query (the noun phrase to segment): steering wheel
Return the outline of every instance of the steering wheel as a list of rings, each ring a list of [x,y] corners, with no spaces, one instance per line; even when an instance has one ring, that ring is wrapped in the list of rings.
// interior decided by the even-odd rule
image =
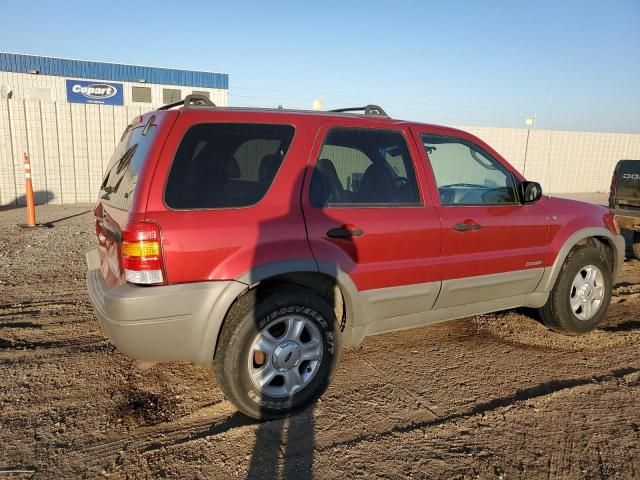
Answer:
[[[489,189],[482,193],[481,199],[485,203],[493,204],[512,203],[514,198],[510,198],[509,193],[509,189],[505,187],[498,187]]]
[[[405,177],[398,176],[393,179],[394,193],[398,200],[403,201],[408,201],[409,194],[409,190],[408,179]]]
[[[454,203],[455,195],[456,194],[455,190],[446,188],[447,187],[440,187],[438,190],[441,204],[445,205]]]
[[[487,188],[481,185],[466,183],[453,183],[455,184],[450,184],[441,186],[440,188],[455,188],[459,187],[468,188]]]

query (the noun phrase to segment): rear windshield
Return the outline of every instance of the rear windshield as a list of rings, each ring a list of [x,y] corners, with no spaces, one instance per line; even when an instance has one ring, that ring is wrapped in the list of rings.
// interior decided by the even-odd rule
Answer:
[[[294,136],[294,127],[287,125],[253,124],[234,124],[211,123],[195,125],[189,129],[183,139],[175,156],[167,182],[165,193],[165,202],[170,209],[198,209],[243,207],[253,205],[262,199],[272,183]]]
[[[138,176],[145,162],[157,128],[153,115],[146,124],[133,128],[129,126],[125,131],[107,167],[103,181],[101,185],[100,198],[102,202],[119,209],[126,210],[130,208],[133,198]]]
[[[632,206],[640,206],[640,160],[623,160],[619,162],[617,170],[616,199],[617,203]]]

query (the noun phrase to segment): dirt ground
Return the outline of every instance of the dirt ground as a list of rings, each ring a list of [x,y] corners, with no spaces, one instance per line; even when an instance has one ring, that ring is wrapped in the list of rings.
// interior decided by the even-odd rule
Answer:
[[[235,412],[233,406],[223,398],[208,367],[179,363],[162,365],[141,372],[102,337],[86,292],[84,254],[95,242],[89,206],[39,206],[39,221],[54,223],[51,229],[23,230],[15,226],[25,218],[23,209],[0,211],[0,478],[283,478],[587,478],[640,478],[640,261],[626,261],[606,320],[592,335],[569,338],[546,330],[528,311],[511,311],[369,338],[360,347],[345,351],[333,384],[315,408],[287,420],[259,424]]]

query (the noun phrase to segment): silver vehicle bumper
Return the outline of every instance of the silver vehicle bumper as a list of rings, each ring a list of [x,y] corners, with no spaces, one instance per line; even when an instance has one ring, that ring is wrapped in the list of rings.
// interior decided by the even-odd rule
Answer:
[[[101,274],[98,249],[87,252],[87,288],[103,333],[123,353],[136,360],[149,362],[181,360],[207,364],[212,360],[220,328],[228,310],[237,297],[248,287],[244,284],[236,281],[212,281],[163,286],[143,287],[125,284],[108,290]]]

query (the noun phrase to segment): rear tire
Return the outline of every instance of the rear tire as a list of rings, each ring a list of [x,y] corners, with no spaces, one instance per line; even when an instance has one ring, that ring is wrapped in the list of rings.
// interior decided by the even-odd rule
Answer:
[[[218,383],[226,397],[244,414],[255,419],[271,419],[285,417],[306,407],[317,400],[327,388],[333,376],[340,354],[340,332],[333,309],[323,298],[311,291],[295,286],[286,286],[277,288],[266,293],[253,291],[241,298],[226,318],[220,337],[214,362],[214,368]]]
[[[635,232],[633,233],[632,242],[632,250],[634,255],[636,259],[640,260],[640,232]]]
[[[551,292],[548,301],[539,311],[544,324],[551,329],[567,335],[578,335],[587,333],[593,330],[605,317],[612,293],[612,269],[604,253],[600,250],[592,246],[585,245],[575,247],[568,255]]]

